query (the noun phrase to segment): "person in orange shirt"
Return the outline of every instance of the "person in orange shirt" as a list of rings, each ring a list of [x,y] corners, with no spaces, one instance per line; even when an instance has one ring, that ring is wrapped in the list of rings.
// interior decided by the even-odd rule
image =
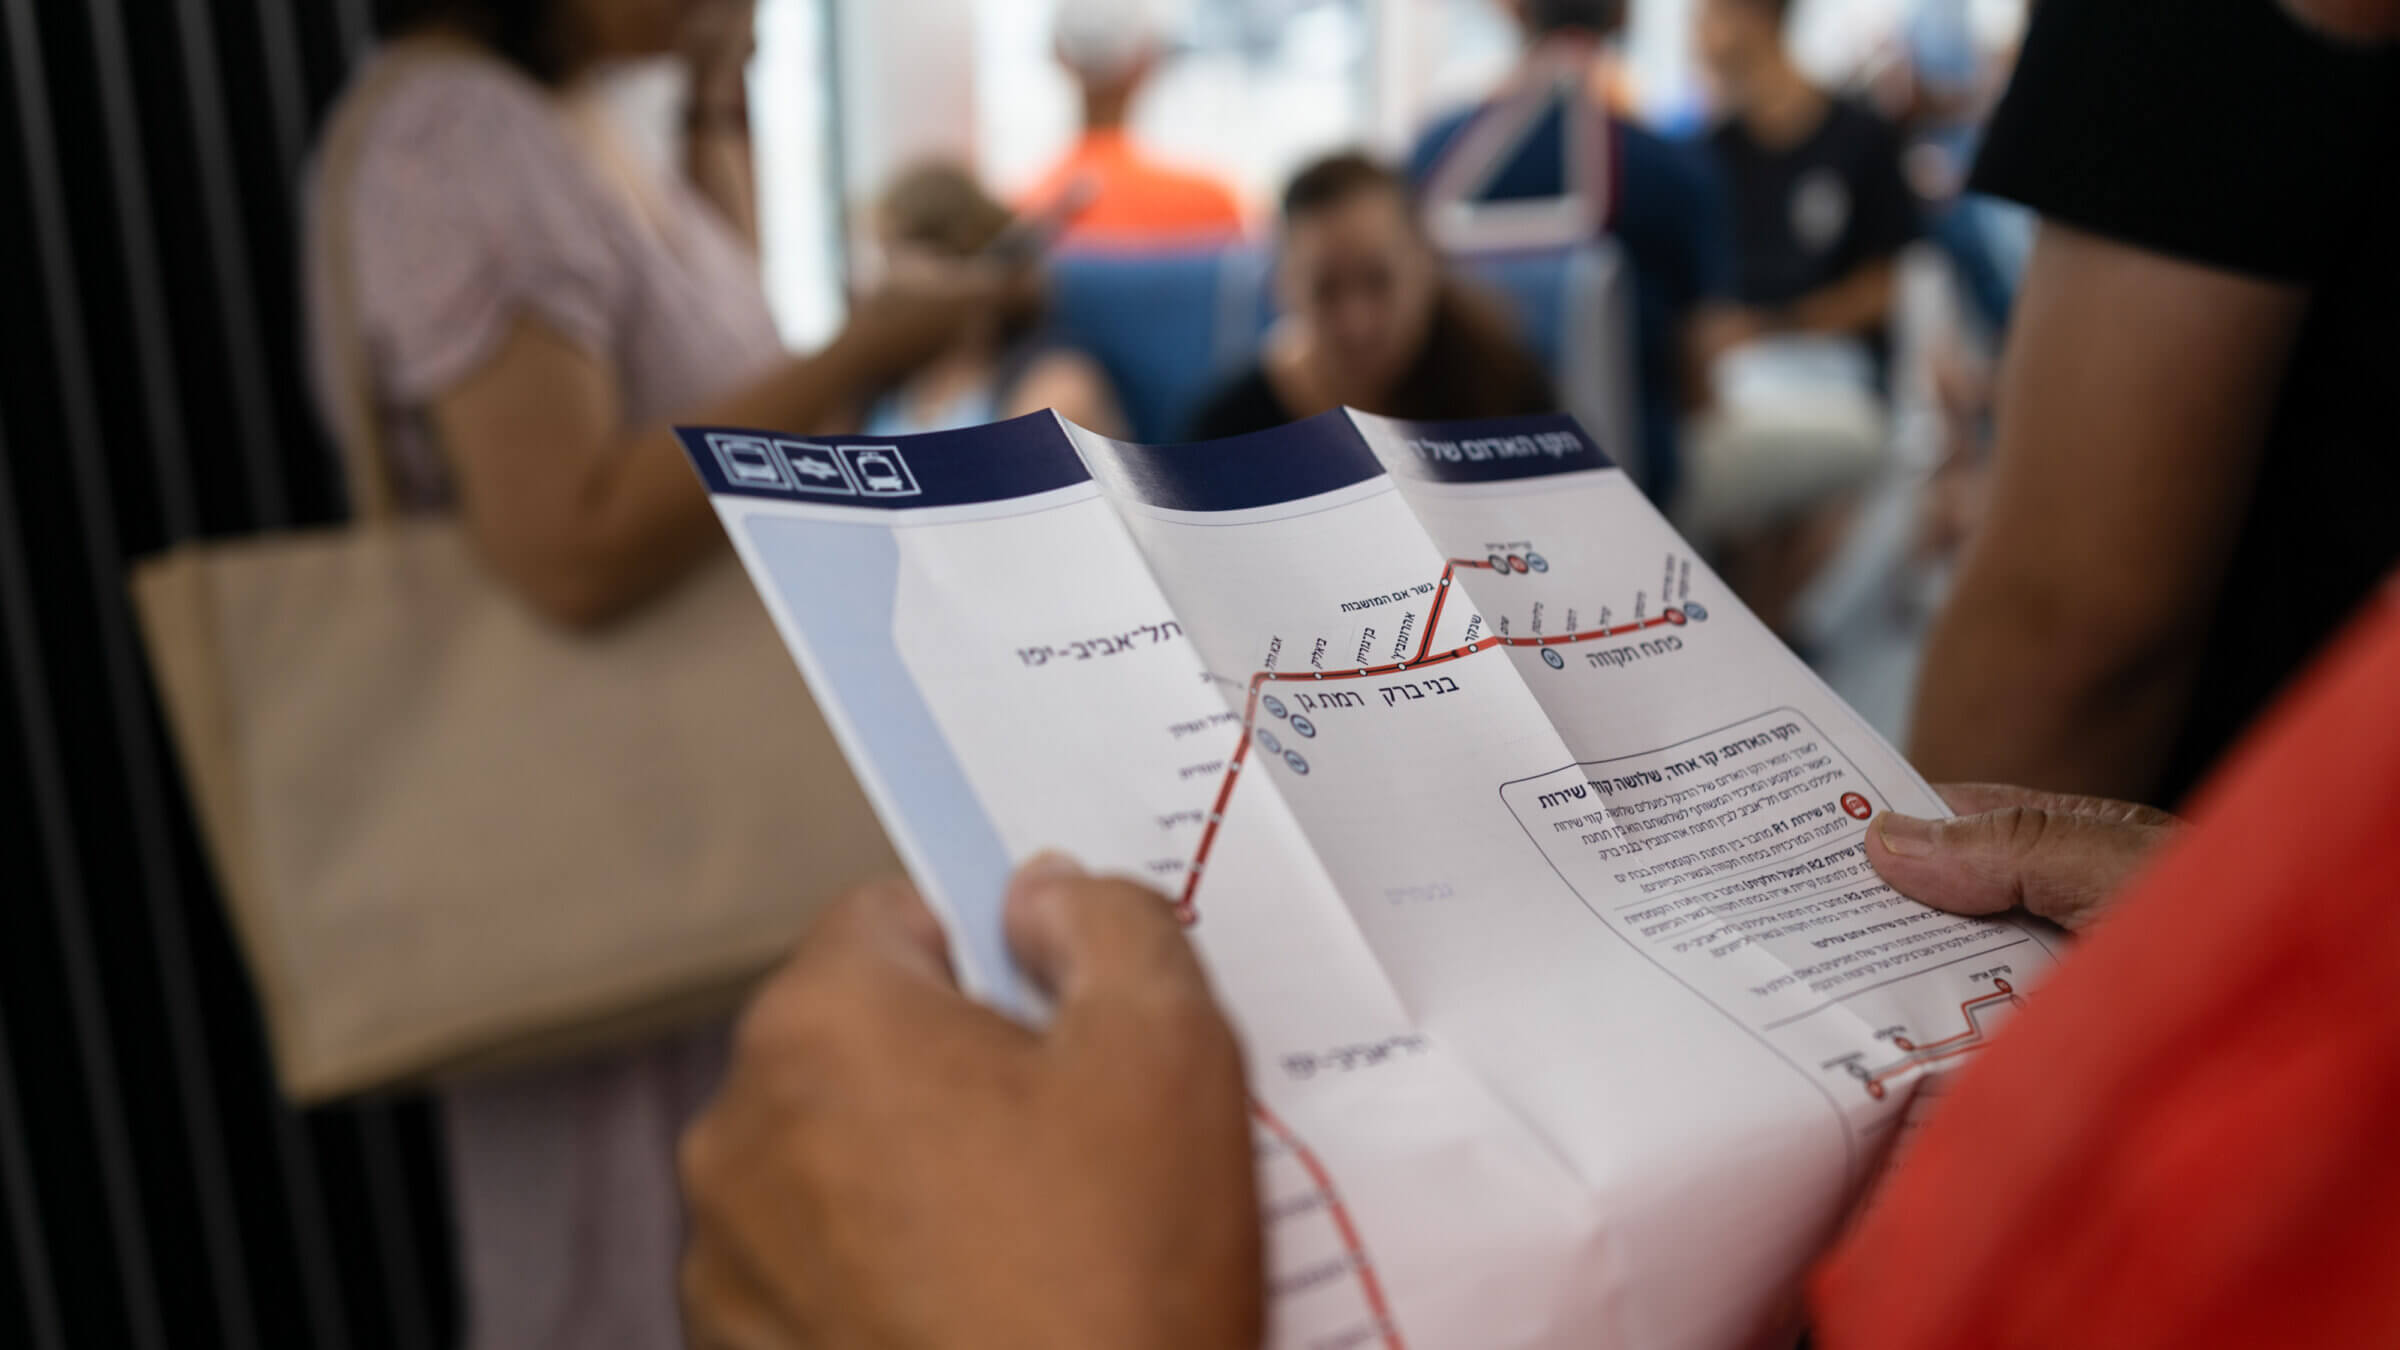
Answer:
[[[2144,1348],[2400,1346],[2400,1033],[2400,746],[2400,587],[2387,583],[2382,596],[2210,780],[2188,830],[2162,814],[2097,799],[2009,790],[1944,788],[1953,806],[1976,813],[1941,822],[1884,819],[1868,855],[1894,887],[1940,908],[1976,914],[2021,906],[2084,935],[2079,947],[1984,1054],[1965,1068],[1810,1286],[1817,1345],[1827,1350],[2119,1350]]]
[[[1154,5],[1133,0],[1062,0],[1054,25],[1056,56],[1079,83],[1084,133],[1064,157],[1024,196],[1020,207],[1029,216],[1057,209],[1067,216],[1060,242],[1103,247],[1211,246],[1238,239],[1244,226],[1237,198],[1227,186],[1208,176],[1169,166],[1149,156],[1135,143],[1126,125],[1131,106],[1161,57],[1165,44]]]

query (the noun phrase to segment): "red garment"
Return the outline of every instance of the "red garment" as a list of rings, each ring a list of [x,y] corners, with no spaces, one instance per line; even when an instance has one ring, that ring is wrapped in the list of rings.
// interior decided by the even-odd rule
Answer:
[[[2400,1347],[2400,592],[2391,588],[2227,761],[2200,796],[2194,831],[2142,879],[1961,1076],[1857,1226],[1813,1278],[1818,1342],[1829,1350],[2013,1350]]]
[[[1054,201],[1072,184],[1084,182],[1095,195],[1062,233],[1062,243],[1104,247],[1219,246],[1236,240],[1242,232],[1241,210],[1232,192],[1212,178],[1172,168],[1149,158],[1120,130],[1089,131],[1023,198],[1019,207],[1030,216]]]

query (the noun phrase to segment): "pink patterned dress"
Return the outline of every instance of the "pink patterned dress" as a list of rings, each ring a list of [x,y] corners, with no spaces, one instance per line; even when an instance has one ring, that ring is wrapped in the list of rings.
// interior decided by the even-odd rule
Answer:
[[[369,115],[346,201],[310,200],[311,212],[345,212],[357,317],[401,497],[410,509],[441,509],[452,497],[451,477],[425,427],[427,403],[481,367],[521,315],[535,318],[607,361],[616,373],[628,429],[669,418],[764,372],[783,356],[752,254],[685,183],[655,183],[664,212],[642,210],[601,173],[546,91],[500,63],[463,53],[431,59],[418,55]],[[718,1026],[633,1050],[488,1078],[444,1091],[442,1108],[470,1350],[672,1350],[682,1344],[674,1294],[682,1218],[672,1158],[680,1128],[712,1090],[724,1064],[725,1030]],[[329,330],[327,296],[310,295],[311,352],[320,404],[341,408],[344,354]]]

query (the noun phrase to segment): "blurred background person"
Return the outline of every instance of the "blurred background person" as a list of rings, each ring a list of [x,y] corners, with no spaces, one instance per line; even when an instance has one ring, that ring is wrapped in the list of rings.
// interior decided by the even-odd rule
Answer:
[[[1638,476],[1654,501],[1671,502],[1679,485],[1679,422],[1705,394],[1708,362],[1733,338],[1729,307],[1735,287],[1732,217],[1720,180],[1702,153],[1654,134],[1618,111],[1606,44],[1625,23],[1624,0],[1503,0],[1503,7],[1522,35],[1526,54],[1491,98],[1433,120],[1415,140],[1408,172],[1445,250],[1472,249],[1484,243],[1470,223],[1454,231],[1445,224],[1453,203],[1471,206],[1581,198],[1582,211],[1568,219],[1567,232],[1541,241],[1556,247],[1608,236],[1622,245],[1633,279],[1635,369],[1641,407]],[[1513,233],[1486,246],[1524,247],[1524,239]]]
[[[1707,141],[1732,201],[1739,345],[1712,370],[1712,392],[1724,409],[1698,433],[1702,491],[1682,514],[1736,592],[1788,641],[1808,645],[1801,599],[1853,533],[1860,490],[1872,484],[1889,447],[1889,327],[1897,291],[1898,254],[1917,234],[1917,202],[1902,176],[1898,132],[1864,103],[1826,94],[1800,68],[1786,42],[1787,0],[1698,0],[1693,34],[1696,54],[1721,114]]]
[[[2330,47],[2266,0],[2087,0],[2041,6],[1977,164],[1974,187],[2028,204],[2043,217],[2014,313],[1996,396],[1996,447],[1986,516],[1928,648],[1909,747],[1933,779],[1986,779],[2172,804],[2400,555],[2400,462],[2388,380],[2400,273],[2400,55]]]
[[[1894,292],[1895,256],[1919,234],[1917,205],[1902,175],[1898,132],[1866,104],[1822,93],[1795,63],[1783,39],[1789,0],[1699,0],[1694,41],[1724,116],[1708,137],[1733,203],[1737,296],[1754,334],[1796,333],[1861,339],[1881,362]]]
[[[1926,483],[1913,553],[1935,576],[1944,575],[1978,527],[1988,494],[1993,370],[2030,250],[2036,217],[2021,205],[1968,189],[1968,177],[1986,125],[2015,65],[2016,42],[1981,50],[1971,25],[1972,0],[1919,0],[1898,41],[1902,57],[1879,83],[1882,107],[1895,112],[1907,138],[1902,170],[1919,203],[1926,239],[1938,251],[1954,282],[1954,322],[1932,333],[1919,388],[1919,416],[1937,430],[1935,469]],[[1910,390],[1896,386],[1895,403],[1906,401]]]
[[[2030,248],[2034,215],[2019,205],[1967,190],[1966,183],[1987,121],[2015,63],[2014,45],[1987,54],[1978,49],[1970,20],[1971,0],[1919,0],[1900,39],[1904,59],[1894,64],[1900,106],[1896,118],[1908,139],[1902,162],[1904,175],[1919,201],[1927,239],[1939,248],[1955,271],[1960,291],[1983,335],[2002,330]]]
[[[1105,373],[1088,355],[1044,338],[1039,298],[1027,294],[1014,304],[977,315],[957,327],[947,345],[899,384],[869,402],[860,429],[871,435],[899,435],[974,426],[1047,409],[1102,435],[1124,435],[1123,419]],[[905,171],[885,192],[874,213],[875,234],[885,268],[905,276],[947,264],[964,264],[1008,246],[1012,228],[1023,228],[1007,208],[987,193],[967,168],[947,161],[930,161]]]
[[[1233,191],[1215,178],[1159,161],[1135,142],[1127,124],[1134,103],[1165,53],[1166,37],[1157,0],[1061,0],[1055,17],[1054,48],[1057,59],[1074,78],[1080,99],[1081,135],[1074,145],[1021,199],[1028,213],[1042,212],[1073,198],[1064,238],[1076,244],[1116,247],[1212,246],[1239,238],[1243,228],[1241,209]]]
[[[1343,406],[1414,420],[1470,418],[1555,410],[1555,396],[1542,366],[1518,342],[1501,307],[1449,273],[1412,213],[1407,187],[1397,174],[1362,154],[1344,153],[1316,162],[1296,176],[1285,193],[1275,288],[1281,311],[1253,366],[1212,397],[1197,416],[1191,438],[1208,439],[1264,429]]]
[[[719,524],[669,427],[676,421],[828,429],[863,391],[899,381],[963,330],[986,324],[999,288],[964,271],[928,272],[858,303],[845,330],[813,357],[788,356],[766,309],[755,253],[743,70],[751,45],[747,0],[421,0],[351,86],[376,84],[346,165],[318,165],[347,195],[310,201],[312,247],[346,246],[344,257],[313,260],[310,333],[321,405],[338,427],[352,351],[363,350],[396,491],[410,510],[457,509],[498,581],[561,625],[589,628],[627,617],[725,543]],[[671,1272],[681,1233],[671,1165],[676,1131],[712,1088],[722,1060],[723,1030],[712,1027],[635,1050],[485,1079],[443,1093],[442,1112],[470,1347],[659,1350],[680,1344]],[[592,98],[588,77],[605,62],[681,51],[689,70],[681,173],[655,173]]]

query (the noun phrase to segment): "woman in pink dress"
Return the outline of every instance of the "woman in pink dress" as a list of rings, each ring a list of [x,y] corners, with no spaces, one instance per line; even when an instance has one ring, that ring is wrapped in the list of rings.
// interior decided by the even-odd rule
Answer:
[[[351,406],[351,353],[359,343],[398,496],[412,510],[457,509],[499,581],[562,625],[593,626],[630,614],[723,544],[720,526],[669,430],[678,421],[816,429],[835,426],[864,392],[895,384],[961,324],[987,311],[1008,282],[962,269],[866,297],[838,338],[806,358],[784,351],[763,298],[757,257],[743,72],[750,45],[748,0],[426,0],[359,73],[336,116],[358,123],[348,164],[319,166],[311,194],[311,348],[321,405],[329,412]],[[715,1084],[725,1037],[713,1027],[638,1049],[496,1077],[445,1091],[442,1108],[471,1350],[661,1350],[680,1345],[673,1277],[681,1229],[671,1161],[677,1130]],[[691,68],[683,173],[661,173],[621,146],[597,111],[588,76],[602,63],[681,51]]]

